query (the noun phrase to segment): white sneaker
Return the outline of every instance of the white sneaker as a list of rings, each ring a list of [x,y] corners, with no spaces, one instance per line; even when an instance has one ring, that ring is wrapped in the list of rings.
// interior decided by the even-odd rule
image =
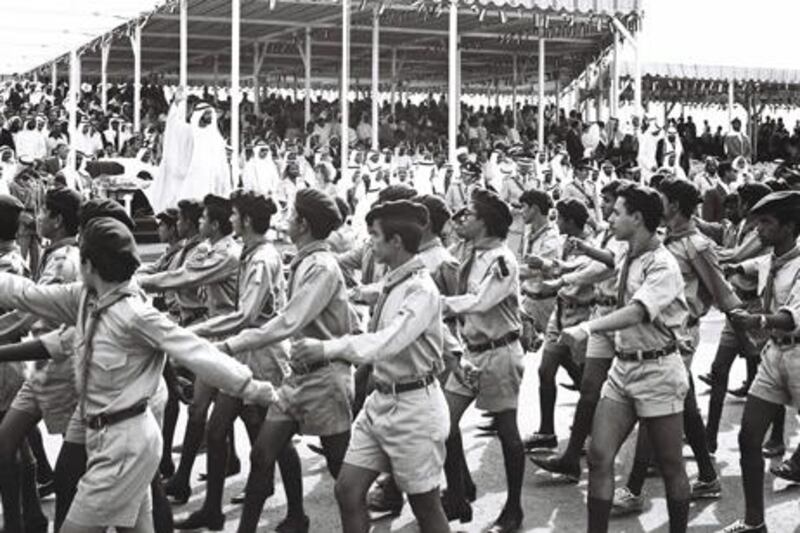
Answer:
[[[644,495],[635,495],[626,487],[620,487],[615,490],[612,505],[612,515],[617,516],[639,513],[644,510],[645,503],[645,499]]]
[[[751,526],[745,523],[744,519],[739,519],[718,532],[720,533],[767,533],[766,523],[755,526]]]

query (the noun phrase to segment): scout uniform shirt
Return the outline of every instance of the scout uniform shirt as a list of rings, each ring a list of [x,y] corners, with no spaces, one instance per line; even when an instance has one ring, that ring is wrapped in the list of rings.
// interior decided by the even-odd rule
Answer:
[[[77,401],[73,363],[67,360],[36,361],[33,367],[34,371],[25,382],[12,407],[42,417],[50,434],[64,434]],[[75,237],[67,237],[48,246],[44,251],[36,279],[37,284],[43,285],[71,283],[80,280],[80,262],[79,251]],[[0,318],[0,329],[15,328],[30,329],[31,334],[38,336],[58,328],[60,323],[39,319],[31,315],[15,311]]]
[[[0,411],[7,411],[23,382],[23,363],[0,363]],[[23,276],[27,274],[27,265],[20,252],[19,246],[13,241],[0,242],[0,272]],[[5,305],[0,303],[0,309],[12,309],[14,305]]]
[[[376,381],[387,384],[408,382],[442,372],[442,360],[443,340],[440,293],[427,270],[418,258],[414,257],[387,274],[383,281],[382,292],[374,310],[368,333],[359,335],[349,335],[324,342],[326,356],[335,360],[338,354],[353,353],[362,361],[373,365],[373,374]]]
[[[588,177],[582,182],[576,178],[564,185],[561,199],[565,200],[571,198],[577,199],[587,207],[592,220],[598,220],[598,209],[599,207],[596,196],[595,185]]]
[[[196,321],[203,319],[207,313],[207,309],[200,293],[200,288],[195,286],[178,289],[174,291],[177,315],[181,325],[185,326]],[[175,265],[169,270],[177,270],[188,262],[196,255],[201,255],[206,253],[206,248],[199,245],[204,242],[200,235],[195,235],[190,238],[182,241],[182,247],[175,259]]]
[[[617,267],[618,275],[618,307],[623,307],[633,302],[637,302],[645,309],[646,318],[641,322],[615,332],[615,346],[617,351],[627,353],[631,352],[660,350],[675,344],[677,336],[686,321],[688,308],[685,297],[684,283],[680,268],[676,259],[654,236],[646,248],[635,256],[631,256],[629,248],[620,256]]]
[[[521,326],[519,311],[519,268],[514,254],[506,247],[501,239],[491,237],[474,243],[472,253],[462,265],[460,276],[461,285],[459,295],[445,297],[445,305],[454,313],[463,317],[461,333],[468,345],[477,345],[502,338],[510,333],[519,331]]]
[[[562,250],[562,261],[570,265],[570,271],[560,277],[565,283],[558,291],[556,298],[556,305],[548,327],[548,340],[556,341],[558,333],[564,328],[580,323],[588,319],[594,299],[593,271],[585,272],[594,262],[591,258],[579,252],[577,248],[566,242]],[[588,239],[589,235],[585,232],[578,236],[581,239]]]
[[[358,285],[354,275],[354,271],[358,270],[361,274],[360,284],[367,285],[376,282],[382,278],[385,273],[385,266],[376,263],[372,249],[371,240],[367,239],[360,245],[348,252],[337,255],[337,259],[347,282],[350,287]]]
[[[525,313],[531,317],[536,328],[539,332],[543,332],[552,313],[555,303],[555,297],[548,297],[542,298],[534,295],[538,292],[537,285],[544,279],[541,269],[531,269],[525,265],[520,265],[522,295],[522,307]],[[526,248],[525,255],[535,255],[546,260],[556,260],[562,255],[562,239],[557,228],[548,221],[543,226],[529,233],[526,240]]]
[[[240,248],[231,234],[212,244],[205,242],[198,245],[187,259],[185,264],[177,270],[156,273],[137,277],[138,283],[147,290],[172,290],[184,288],[200,288],[201,295],[211,317],[227,314],[235,311],[237,302],[236,295]]]
[[[314,241],[299,249],[291,263],[286,304],[269,320],[258,328],[247,329],[225,340],[230,352],[235,354],[263,349],[286,339],[312,338],[322,340],[335,339],[351,333],[357,325],[348,297],[344,279],[336,258],[325,241]],[[278,392],[279,400],[268,411],[268,419],[274,419],[288,416],[299,424],[303,434],[332,435],[349,430],[352,418],[351,402],[352,380],[350,364],[334,361],[329,365],[310,372],[294,371],[284,380]]]
[[[244,246],[239,264],[238,283],[238,304],[236,310],[230,314],[219,315],[190,327],[190,331],[202,337],[223,338],[239,332],[246,327],[257,327],[268,322],[285,303],[285,284],[282,267],[282,259],[277,249],[262,236],[250,244]],[[249,367],[257,379],[267,380],[277,385],[289,371],[286,359],[286,346],[278,344],[258,350],[249,350],[233,353],[235,358]]]
[[[185,259],[185,254],[182,253],[184,249],[184,241],[179,241],[168,246],[167,248],[157,260],[149,264],[143,266],[136,272],[139,274],[152,274],[166,271],[175,270],[180,267],[182,263],[181,259]],[[163,295],[163,310],[170,313],[170,315],[180,317],[180,310],[175,291],[166,291]]]
[[[522,215],[519,198],[529,187],[522,177],[514,173],[504,176],[500,192],[500,197],[511,207],[512,217],[512,221],[506,241],[507,245],[518,258],[522,257],[524,250],[525,243],[524,239],[525,225]]]

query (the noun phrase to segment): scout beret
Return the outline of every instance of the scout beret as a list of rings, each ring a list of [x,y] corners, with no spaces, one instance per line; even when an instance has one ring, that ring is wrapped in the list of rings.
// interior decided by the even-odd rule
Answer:
[[[445,223],[450,219],[452,215],[450,210],[444,201],[440,197],[433,195],[420,195],[411,200],[422,205],[427,209],[432,228],[434,233],[440,233]]]
[[[399,200],[382,203],[372,208],[366,216],[366,221],[369,226],[376,219],[386,220],[390,219],[412,224],[419,226],[420,230],[429,223],[429,215],[427,210],[422,204],[413,202],[408,200]]]
[[[481,211],[481,215],[489,215],[494,223],[506,229],[512,224],[512,217],[510,209],[507,203],[502,200],[496,193],[488,190],[477,188],[472,193],[471,199],[476,208]]]
[[[583,226],[589,218],[589,212],[585,204],[579,200],[574,198],[568,198],[559,201],[556,205],[556,208],[559,214],[570,220],[575,221],[579,226]]]
[[[417,194],[416,190],[407,185],[401,184],[394,184],[386,187],[379,192],[377,202],[381,203],[400,200],[407,200],[413,198]]]
[[[155,218],[160,223],[165,223],[173,225],[176,224],[179,216],[179,210],[175,208],[168,208],[163,211],[157,214]]]
[[[126,226],[131,230],[135,229],[135,224],[125,209],[120,204],[113,200],[105,198],[87,200],[80,209],[80,226],[84,228],[91,219],[101,217],[108,217],[116,219]]]
[[[181,215],[197,224],[203,213],[203,205],[198,201],[194,199],[183,199],[178,202],[178,209]]]
[[[342,219],[338,206],[331,196],[319,190],[311,188],[298,190],[295,197],[295,210],[303,219],[307,220],[312,227],[317,229],[317,235],[325,235],[325,239],[329,233],[341,225]]]
[[[14,209],[18,211],[24,210],[24,205],[15,197],[11,195],[4,194],[0,194],[0,208],[4,209]]]
[[[786,190],[771,193],[764,197],[755,204],[749,213],[753,215],[765,214],[788,213],[796,214],[796,218],[800,218],[800,191],[790,190]]]
[[[45,196],[45,201],[46,205],[53,205],[59,212],[66,213],[75,213],[71,216],[77,217],[81,209],[82,197],[77,191],[67,188],[57,188],[48,190]]]
[[[581,158],[576,162],[575,167],[577,169],[592,169],[594,168],[592,160],[589,158]]]
[[[88,221],[81,234],[81,249],[93,251],[102,256],[124,257],[138,263],[139,259],[136,243],[130,228],[122,222],[115,218],[104,216],[99,216]]]
[[[230,212],[232,211],[232,204],[230,200],[226,198],[212,194],[209,194],[204,197],[203,202],[204,207],[215,207]]]

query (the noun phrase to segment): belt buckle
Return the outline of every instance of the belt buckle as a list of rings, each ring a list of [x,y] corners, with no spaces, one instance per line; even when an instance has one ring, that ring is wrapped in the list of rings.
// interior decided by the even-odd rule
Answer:
[[[636,350],[634,353],[636,362],[641,362],[645,360],[644,357],[644,351],[642,350]]]
[[[107,425],[107,420],[104,414],[100,414],[89,419],[87,424],[90,429],[97,430],[101,429]]]

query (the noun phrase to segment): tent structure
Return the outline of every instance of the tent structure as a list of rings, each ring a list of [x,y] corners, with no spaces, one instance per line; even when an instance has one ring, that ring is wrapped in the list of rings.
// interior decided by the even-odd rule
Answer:
[[[461,88],[510,92],[515,103],[519,88],[537,89],[537,101],[544,102],[546,92],[559,96],[592,64],[617,49],[622,39],[633,41],[641,12],[640,0],[338,0],[169,0],[160,7],[34,69],[56,83],[59,64],[68,61],[72,95],[82,80],[100,80],[105,104],[105,86],[110,78],[134,79],[134,129],[139,129],[141,76],[154,75],[186,87],[190,79],[196,83],[230,83],[232,101],[238,101],[243,82],[258,93],[265,79],[303,79],[306,118],[310,118],[311,87],[337,86],[343,95],[354,84],[369,79],[372,96],[373,145],[377,145],[378,91],[389,89],[393,98],[399,86],[446,93],[450,102],[460,101]],[[238,178],[239,106],[232,106],[233,177]],[[449,106],[450,156],[454,161],[458,106]],[[343,129],[348,123],[348,98],[340,98]],[[543,141],[544,106],[539,106],[539,141]],[[347,161],[347,131],[342,131],[342,161]],[[612,107],[619,98],[612,86]]]

